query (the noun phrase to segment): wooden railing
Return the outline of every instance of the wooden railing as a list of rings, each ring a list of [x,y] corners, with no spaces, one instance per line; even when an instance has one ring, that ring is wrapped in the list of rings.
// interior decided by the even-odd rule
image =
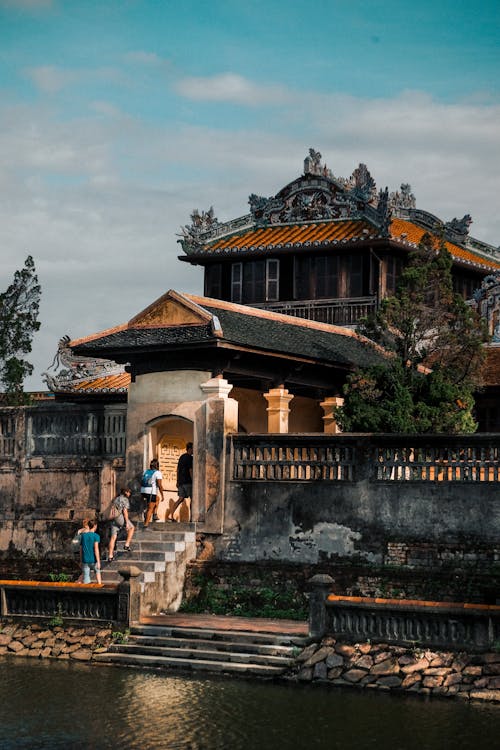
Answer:
[[[233,480],[271,481],[275,480],[355,482],[366,480],[373,482],[432,482],[487,483],[500,481],[500,434],[410,436],[406,435],[347,435],[291,434],[275,435],[233,435]]]
[[[368,297],[324,299],[318,300],[269,302],[253,305],[267,310],[328,324],[345,326],[356,325],[361,319],[374,312],[376,308],[377,301],[375,296],[366,296]]]

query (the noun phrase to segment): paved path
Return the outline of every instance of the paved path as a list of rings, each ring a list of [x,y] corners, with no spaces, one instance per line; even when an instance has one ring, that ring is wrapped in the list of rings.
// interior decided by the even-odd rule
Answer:
[[[186,627],[212,629],[285,634],[301,636],[308,636],[308,623],[301,621],[269,619],[265,618],[252,618],[218,615],[181,613],[176,613],[141,617],[140,624],[173,627]]]

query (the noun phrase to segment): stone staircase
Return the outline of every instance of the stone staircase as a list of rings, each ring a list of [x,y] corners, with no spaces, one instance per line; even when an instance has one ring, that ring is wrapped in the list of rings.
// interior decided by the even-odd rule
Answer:
[[[147,668],[171,670],[216,672],[244,676],[255,676],[271,678],[280,676],[294,664],[297,655],[307,643],[307,637],[282,633],[268,633],[221,628],[178,626],[138,625],[132,627],[125,643],[113,643],[106,653],[95,653],[95,661]]]
[[[175,610],[180,603],[186,563],[196,556],[196,541],[195,524],[187,523],[152,523],[146,530],[142,523],[136,523],[136,530],[132,540],[130,553],[124,551],[124,541],[117,542],[113,559],[110,563],[104,560],[102,564],[102,581],[106,584],[119,584],[122,579],[118,571],[125,566],[134,566],[142,571],[139,580],[145,606],[150,599],[150,613],[155,614],[154,603],[157,599],[161,611]],[[168,599],[168,589],[170,589],[170,599]]]

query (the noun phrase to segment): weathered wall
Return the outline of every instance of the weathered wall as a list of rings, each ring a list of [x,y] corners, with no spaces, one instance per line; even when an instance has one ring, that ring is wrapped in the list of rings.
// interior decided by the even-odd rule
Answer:
[[[53,403],[26,408],[2,408],[0,414],[0,555],[21,555],[66,557],[71,554],[69,542],[77,524],[86,516],[95,516],[114,496],[123,476],[125,445],[125,406],[80,406]]]
[[[417,464],[417,451],[425,451],[401,435],[399,450],[385,448],[382,438],[361,438],[336,435],[327,440],[316,436],[259,438],[252,436],[238,438],[243,447],[233,440],[239,452],[228,480],[223,534],[215,544],[218,559],[239,561],[268,560],[313,564],[331,561],[363,561],[377,565],[440,566],[454,564],[495,565],[500,558],[500,507],[498,500],[497,436],[470,436],[468,445],[455,450],[457,458],[452,460],[451,438],[427,438],[434,445],[424,450],[434,457],[427,465]],[[437,480],[437,468],[444,461],[434,458],[446,449],[448,456],[444,471],[461,472],[462,481]],[[476,455],[485,455],[493,443],[491,464],[474,463]],[[381,480],[377,473],[385,471],[388,476],[396,471],[402,480]],[[408,457],[395,466],[395,454]],[[279,473],[280,481],[262,478]],[[426,479],[412,480],[415,471]],[[338,478],[325,480],[324,475]],[[320,478],[312,480],[315,471]],[[383,463],[387,454],[391,461]]]

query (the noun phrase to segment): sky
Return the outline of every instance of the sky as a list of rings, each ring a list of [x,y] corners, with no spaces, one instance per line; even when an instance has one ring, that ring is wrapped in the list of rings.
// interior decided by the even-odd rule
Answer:
[[[498,247],[500,239],[500,2],[485,0],[420,0],[416,3],[372,0],[175,0],[0,0],[0,290],[5,290],[29,253],[33,256],[42,290],[40,329],[33,342],[34,375],[25,383],[29,390],[44,388],[42,373],[49,368],[62,335],[76,338],[125,322],[169,289],[198,294],[203,293],[203,269],[179,262],[178,234],[194,208],[206,210],[211,207],[222,222],[248,213],[249,194],[271,196],[301,174],[309,147],[317,149],[334,175],[348,177],[360,162],[366,163],[379,188],[398,189],[402,182],[410,183],[419,207],[447,220],[472,214],[471,235]]]

